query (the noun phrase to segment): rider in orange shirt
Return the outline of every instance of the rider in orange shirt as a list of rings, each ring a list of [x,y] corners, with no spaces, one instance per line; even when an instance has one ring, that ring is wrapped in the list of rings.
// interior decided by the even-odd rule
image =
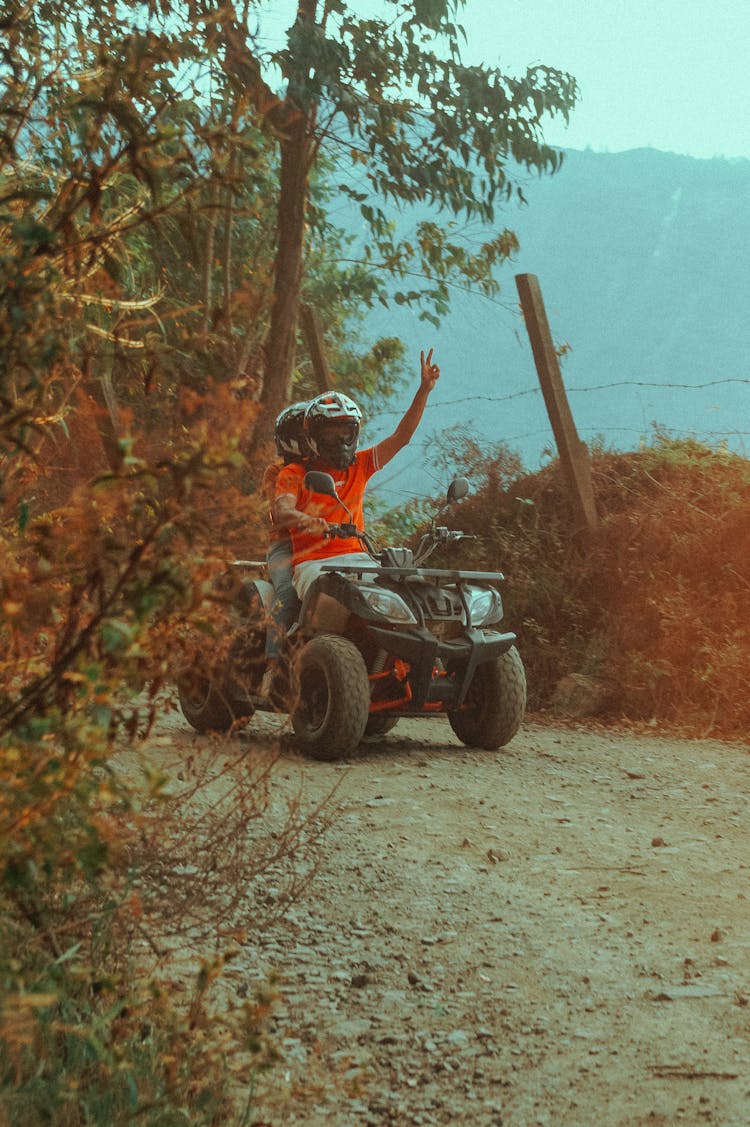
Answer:
[[[362,550],[358,539],[326,539],[324,535],[329,525],[340,522],[346,515],[333,498],[309,492],[303,484],[307,467],[329,472],[333,477],[338,495],[350,511],[357,527],[363,528],[363,504],[365,488],[370,477],[384,467],[411,439],[421,420],[428,397],[440,376],[439,366],[432,363],[433,350],[420,354],[421,382],[412,402],[392,435],[366,450],[357,451],[361,419],[360,408],[347,396],[338,392],[327,392],[311,401],[305,414],[305,432],[312,456],[306,467],[297,463],[284,466],[279,474],[272,511],[276,528],[289,530],[292,539],[295,588],[301,599],[325,563],[372,561]]]

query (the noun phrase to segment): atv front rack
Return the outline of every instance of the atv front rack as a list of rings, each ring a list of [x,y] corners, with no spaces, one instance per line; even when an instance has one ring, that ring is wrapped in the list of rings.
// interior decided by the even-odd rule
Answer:
[[[500,582],[504,580],[504,575],[499,572],[479,572],[449,569],[422,568],[418,566],[398,567],[383,566],[374,562],[370,564],[324,564],[321,568],[321,572],[334,572],[362,576],[369,575],[382,576],[389,579],[397,579],[413,577],[440,578],[450,582],[467,581]]]

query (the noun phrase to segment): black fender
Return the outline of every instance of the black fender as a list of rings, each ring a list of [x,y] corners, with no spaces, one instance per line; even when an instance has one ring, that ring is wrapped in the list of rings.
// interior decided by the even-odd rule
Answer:
[[[266,580],[260,578],[251,580],[243,580],[232,600],[232,606],[246,622],[250,622],[254,625],[259,625],[267,622],[271,613],[275,599],[275,594],[272,584]]]

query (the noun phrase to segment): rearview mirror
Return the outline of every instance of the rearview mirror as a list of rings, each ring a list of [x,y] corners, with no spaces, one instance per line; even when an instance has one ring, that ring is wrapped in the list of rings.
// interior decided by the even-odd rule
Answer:
[[[463,477],[457,477],[450,482],[447,493],[447,502],[450,503],[463,499],[469,492],[469,484],[467,478]]]
[[[320,471],[310,470],[305,474],[304,481],[305,488],[311,492],[327,495],[336,499],[337,495],[334,480],[330,474]]]

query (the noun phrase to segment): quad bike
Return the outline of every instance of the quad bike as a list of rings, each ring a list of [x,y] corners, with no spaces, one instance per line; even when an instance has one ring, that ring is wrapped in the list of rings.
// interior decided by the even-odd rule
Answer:
[[[358,537],[373,563],[327,564],[309,589],[285,641],[281,665],[283,675],[273,703],[258,694],[265,669],[265,632],[274,596],[271,584],[261,578],[230,583],[233,624],[228,647],[219,659],[202,645],[177,684],[183,715],[197,731],[228,730],[261,708],[288,711],[301,752],[323,761],[348,757],[367,735],[384,735],[403,717],[446,715],[453,732],[467,746],[495,750],[511,741],[522,721],[526,699],[526,676],[513,633],[502,631],[501,573],[426,568],[421,565],[436,547],[452,545],[466,535],[436,524],[436,516],[416,549],[389,547],[378,550],[368,534],[354,526],[329,474],[311,470],[304,479],[307,489],[336,498],[350,521],[331,527],[331,534],[343,538]],[[464,477],[451,482],[444,508],[465,496],[469,485]],[[235,572],[260,568],[259,563],[237,561]]]

